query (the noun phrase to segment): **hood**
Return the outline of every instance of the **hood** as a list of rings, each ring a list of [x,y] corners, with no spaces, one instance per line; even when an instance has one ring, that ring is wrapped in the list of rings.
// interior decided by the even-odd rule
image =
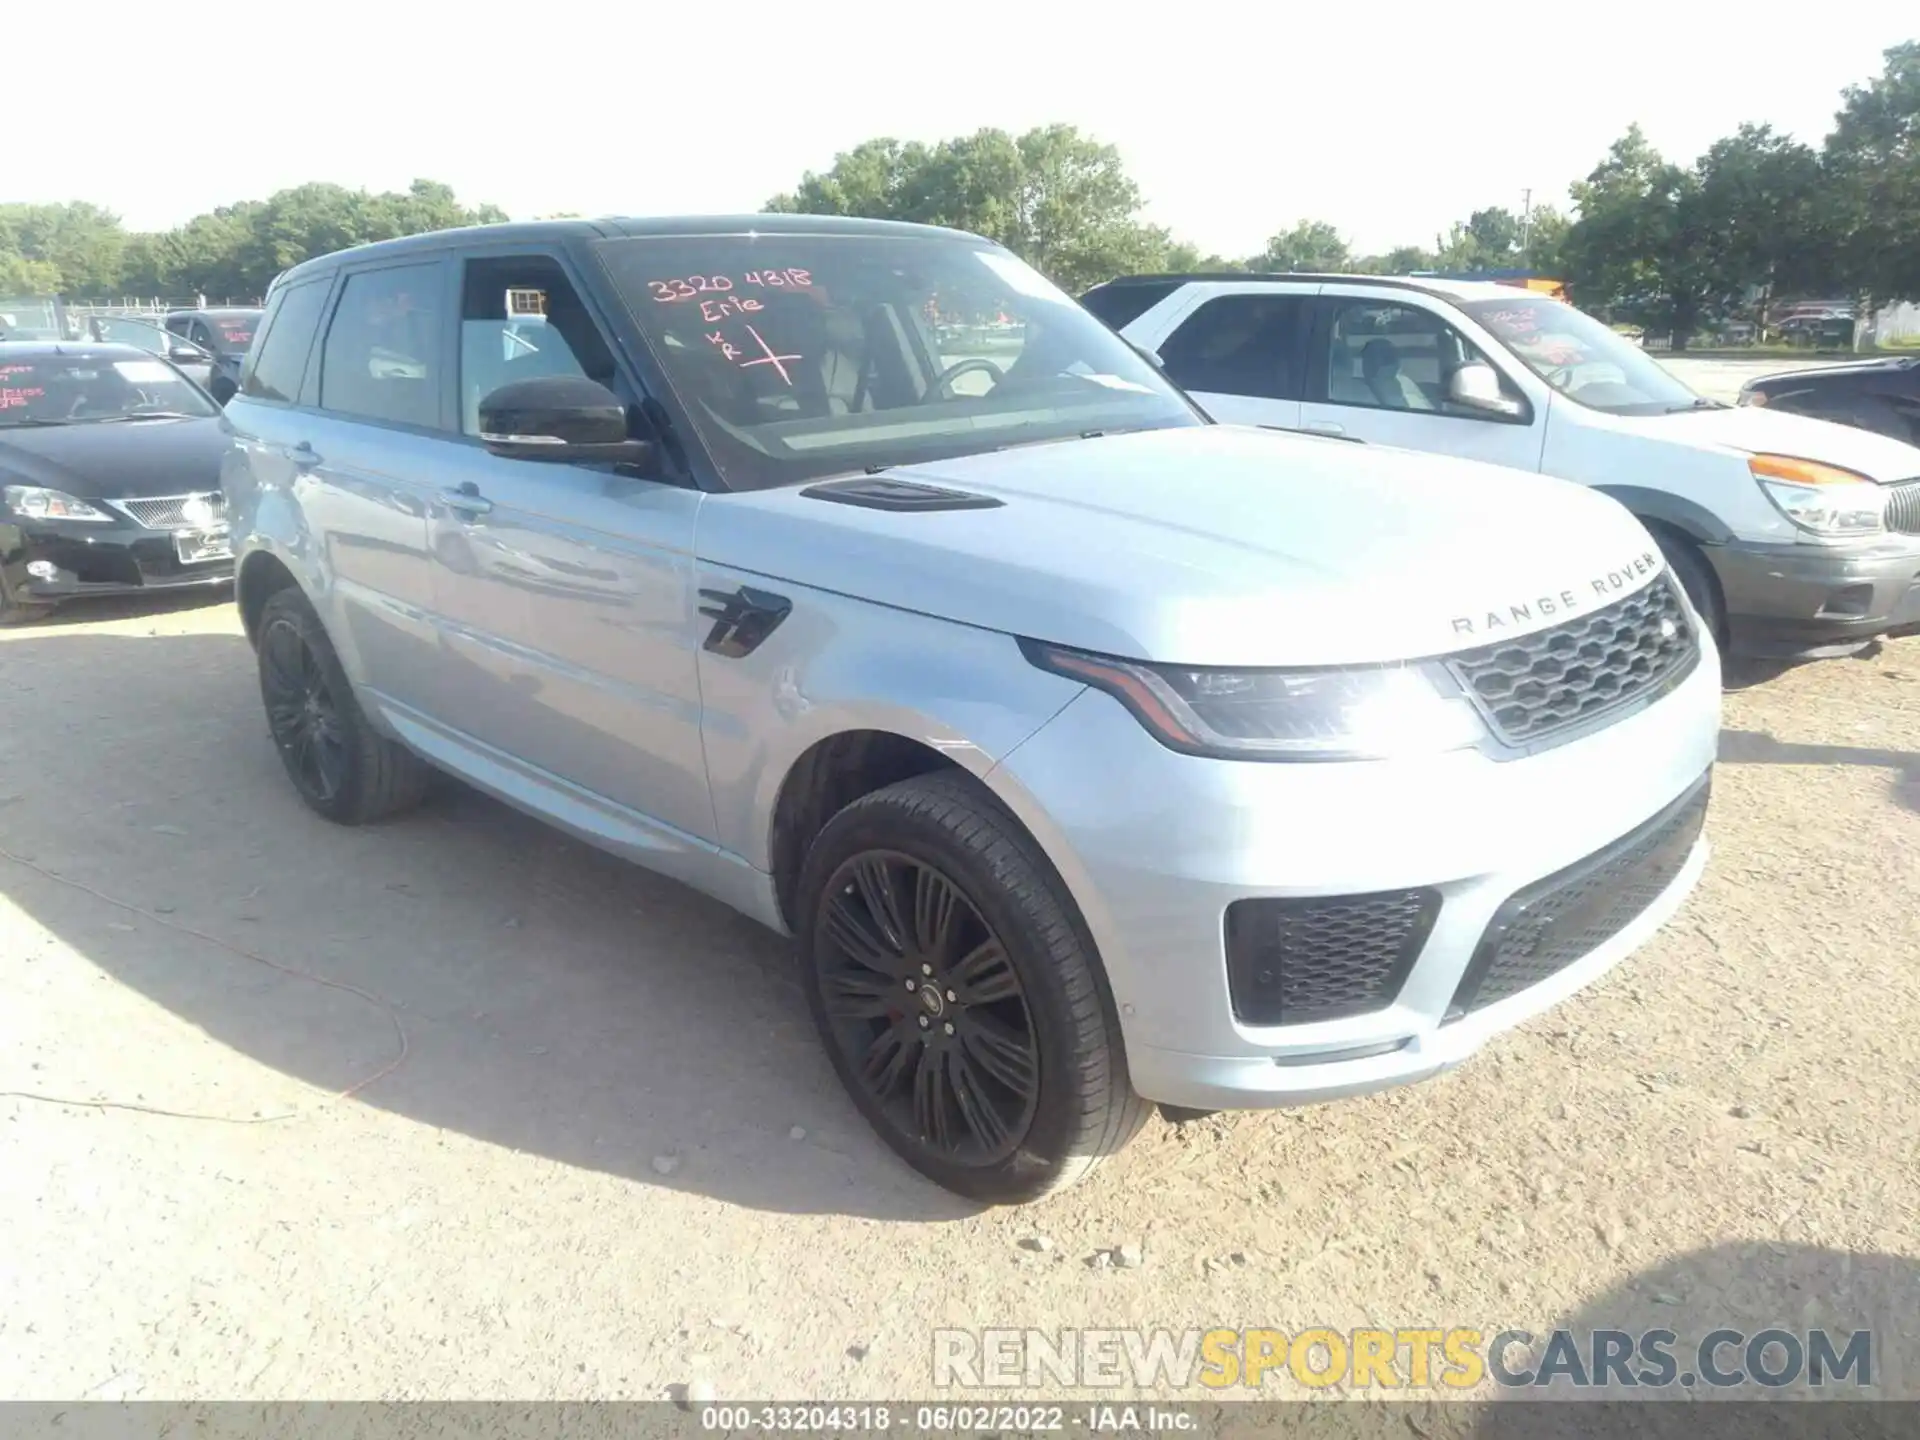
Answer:
[[[1722,447],[1744,453],[1774,453],[1841,466],[1883,483],[1920,477],[1920,447],[1855,427],[1767,408],[1746,406],[1724,409],[1705,409],[1643,419],[1637,425],[1645,435],[1686,443]]]
[[[163,420],[39,427],[0,428],[0,471],[9,481],[62,490],[83,499],[118,499],[130,497],[167,496],[219,490],[220,463],[227,444],[218,416],[184,420]]]
[[[1001,500],[999,507],[911,512],[877,510],[808,497],[802,487],[708,496],[701,507],[696,549],[706,561],[1005,633],[1121,656],[1198,665],[1297,666],[1404,660],[1459,650],[1548,626],[1631,593],[1664,567],[1656,546],[1639,522],[1613,500],[1574,484],[1475,462],[1243,427],[1206,426],[1056,443],[890,469],[886,478],[961,489]]]

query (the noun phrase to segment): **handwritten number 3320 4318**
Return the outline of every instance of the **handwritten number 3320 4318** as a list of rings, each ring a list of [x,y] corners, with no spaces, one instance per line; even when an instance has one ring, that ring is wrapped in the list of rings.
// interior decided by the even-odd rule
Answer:
[[[703,294],[733,291],[736,287],[735,279],[724,275],[693,275],[687,277],[646,282],[656,303],[671,303],[694,299]],[[740,279],[741,284],[778,288],[808,288],[812,284],[810,272],[800,267],[778,270],[761,270],[746,272]]]

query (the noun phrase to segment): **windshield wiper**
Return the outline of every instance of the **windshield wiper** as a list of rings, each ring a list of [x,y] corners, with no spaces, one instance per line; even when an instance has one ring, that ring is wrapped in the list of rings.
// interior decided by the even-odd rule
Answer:
[[[104,424],[151,420],[195,418],[207,418],[200,416],[196,416],[189,412],[165,411],[153,411],[102,417],[87,423]]]
[[[1663,413],[1670,414],[1710,409],[1731,408],[1725,403],[1706,397],[1696,397],[1688,404],[1668,406]]]
[[[67,419],[36,417],[23,417],[16,420],[0,422],[0,428],[49,427],[76,423]]]

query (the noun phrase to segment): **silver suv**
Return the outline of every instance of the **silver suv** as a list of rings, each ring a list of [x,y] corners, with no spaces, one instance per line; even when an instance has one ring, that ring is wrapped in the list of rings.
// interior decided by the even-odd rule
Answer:
[[[228,416],[225,473],[244,615],[272,734],[299,794],[323,816],[358,824],[417,803],[436,767],[793,935],[818,1030],[855,1103],[885,1141],[939,1184],[988,1201],[1024,1201],[1073,1181],[1130,1137],[1153,1102],[1189,1109],[1277,1106],[1355,1094],[1433,1075],[1621,961],[1679,905],[1699,875],[1720,697],[1714,648],[1645,529],[1615,501],[1576,486],[1473,463],[1210,422],[1123,342],[1011,253],[968,234],[875,222],[760,216],[736,220],[557,222],[426,235],[337,253],[280,276]]]

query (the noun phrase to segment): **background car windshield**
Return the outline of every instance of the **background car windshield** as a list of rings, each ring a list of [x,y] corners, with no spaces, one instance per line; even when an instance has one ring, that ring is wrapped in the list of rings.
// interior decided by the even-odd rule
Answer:
[[[1616,414],[1660,414],[1696,408],[1701,403],[1698,395],[1629,340],[1575,307],[1553,299],[1523,297],[1469,302],[1460,307],[1506,345],[1532,371],[1561,394],[1590,408]]]
[[[730,487],[744,489],[1088,434],[1206,423],[1139,355],[1044,278],[1007,252],[966,240],[872,235],[769,235],[749,237],[660,237],[600,242],[602,260]]]
[[[209,317],[216,349],[222,353],[244,353],[251,345],[259,317],[257,313],[248,312],[235,315],[216,314]]]
[[[183,337],[176,336],[154,324],[129,318],[103,316],[94,318],[94,327],[97,339],[110,343],[133,345],[154,354],[167,354],[171,349],[189,344]]]
[[[0,429],[30,424],[83,424],[150,415],[210,416],[219,413],[202,393],[166,362],[157,358],[125,356],[62,355],[9,357],[0,352]]]

